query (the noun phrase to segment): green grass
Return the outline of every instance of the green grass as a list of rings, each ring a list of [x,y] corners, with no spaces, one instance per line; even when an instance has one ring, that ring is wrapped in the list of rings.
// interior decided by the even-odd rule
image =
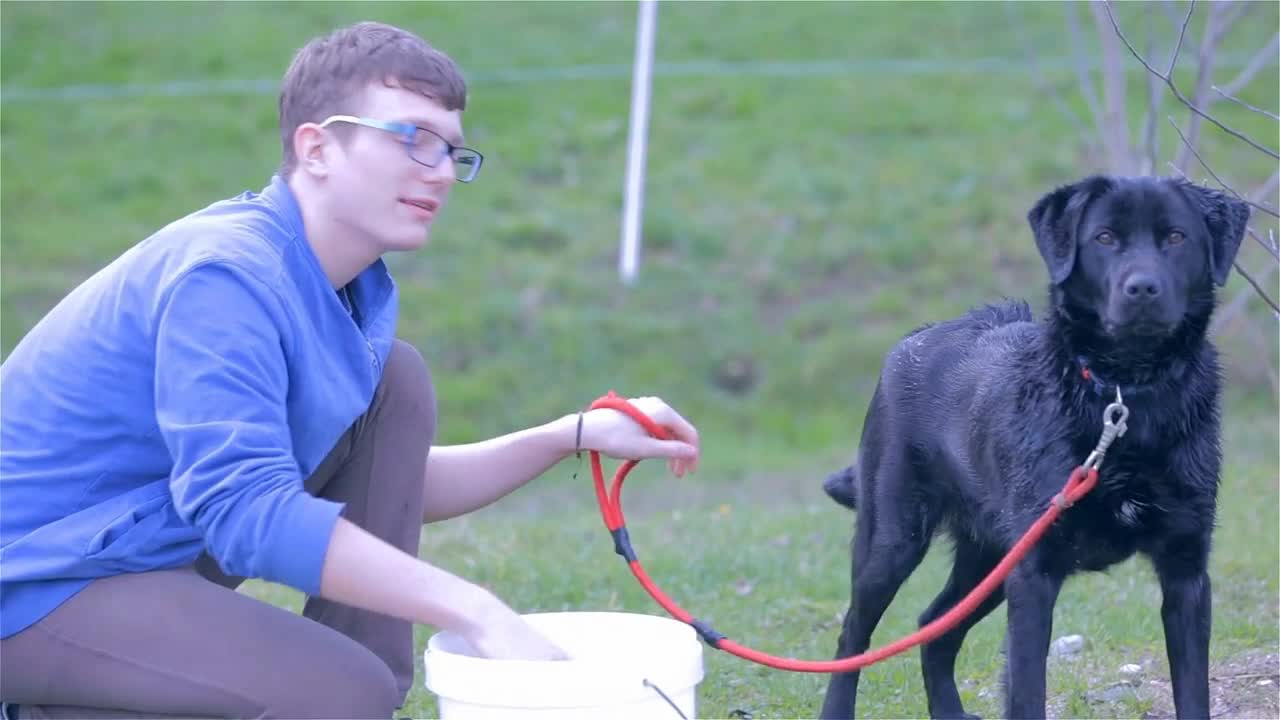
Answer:
[[[642,466],[628,491],[629,523],[648,570],[676,597],[737,640],[777,653],[821,659],[831,654],[845,597],[851,516],[820,496],[819,478],[852,452],[880,359],[904,330],[1001,295],[1022,295],[1040,307],[1045,276],[1022,217],[1043,191],[1090,171],[1069,124],[1020,69],[1026,43],[1053,59],[1071,54],[1061,4],[1019,4],[1022,31],[1009,31],[1006,9],[997,3],[664,3],[660,11],[640,283],[622,289],[615,272],[625,153],[635,5],[619,3],[312,3],[9,3],[3,7],[0,74],[6,97],[0,119],[1,352],[6,353],[62,293],[160,225],[218,198],[263,185],[279,159],[274,96],[252,93],[66,101],[11,99],[14,88],[278,79],[294,47],[335,25],[370,17],[412,27],[455,56],[472,79],[466,135],[488,158],[481,182],[457,189],[425,252],[391,259],[404,296],[401,331],[432,362],[440,398],[442,442],[468,441],[514,429],[575,409],[606,391],[663,395],[697,424],[705,440],[703,470],[693,480],[671,481]],[[425,530],[424,556],[488,585],[521,610],[616,608],[659,613],[612,553],[583,476],[572,486],[566,465],[500,507]],[[1250,648],[1277,652],[1277,400],[1272,384],[1279,354],[1275,321],[1254,301],[1247,323],[1222,340],[1229,389],[1228,458],[1215,563],[1214,657],[1223,660]],[[1049,689],[1065,715],[1141,716],[1151,698],[1089,707],[1085,692],[1140,656],[1164,663],[1155,584],[1137,561],[1069,585],[1058,608],[1056,632],[1086,634],[1092,644],[1081,661],[1053,665]],[[720,717],[739,707],[762,717],[809,716],[818,708],[822,677],[770,672],[708,650],[701,714]],[[870,716],[922,716],[924,709],[915,652],[865,672],[861,709]],[[993,715],[1003,618],[993,616],[973,632],[959,669],[970,711]],[[877,645],[904,634],[941,583],[946,548],[938,548],[903,590],[876,634]],[[1208,157],[1233,181],[1249,186],[1275,171],[1270,160],[1206,129]],[[690,71],[689,62],[836,61],[852,62],[848,71],[805,76]],[[1277,26],[1278,6],[1261,2],[1222,45],[1238,66]],[[1224,103],[1214,110],[1254,137],[1275,140],[1275,123]],[[1272,65],[1242,94],[1256,106],[1277,108],[1277,72]],[[743,393],[724,390],[715,379],[734,365],[753,368],[753,381]],[[1142,47],[1137,4],[1120,4],[1120,16]],[[593,66],[595,75],[557,79],[536,70]],[[419,717],[434,712],[430,696],[419,686],[408,710]],[[1075,82],[1069,67],[1049,67],[1048,81],[1069,91]],[[1251,270],[1264,267],[1264,251],[1247,244],[1240,261]],[[249,590],[288,605],[295,595],[255,583]],[[1195,79],[1191,54],[1177,76],[1185,88]],[[927,63],[914,71],[900,63],[878,71],[884,58]],[[1084,101],[1070,91],[1067,100],[1083,115]],[[1245,286],[1233,276],[1224,298]],[[512,69],[533,79],[504,80]]]

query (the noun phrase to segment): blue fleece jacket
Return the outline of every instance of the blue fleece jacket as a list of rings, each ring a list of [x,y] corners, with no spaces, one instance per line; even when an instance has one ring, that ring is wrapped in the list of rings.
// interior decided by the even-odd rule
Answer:
[[[309,495],[302,484],[371,401],[392,342],[397,319],[397,288],[382,260],[364,271],[348,287],[353,313],[329,283],[304,236],[300,211],[288,186],[276,176],[265,189],[221,201],[164,227],[78,286],[29,331],[0,367],[0,637],[7,637],[40,620],[95,577],[188,565],[205,549],[230,574],[276,581],[312,594],[318,590],[323,560],[341,505]]]

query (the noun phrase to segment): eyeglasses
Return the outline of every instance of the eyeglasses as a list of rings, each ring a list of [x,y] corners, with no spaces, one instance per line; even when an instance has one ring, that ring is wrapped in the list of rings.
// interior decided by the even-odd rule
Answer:
[[[456,180],[467,184],[475,179],[483,162],[483,155],[474,149],[454,145],[434,131],[408,123],[381,121],[369,118],[344,115],[333,115],[319,124],[322,128],[334,123],[349,123],[386,131],[398,135],[412,160],[427,167],[434,168],[447,157],[451,159]]]

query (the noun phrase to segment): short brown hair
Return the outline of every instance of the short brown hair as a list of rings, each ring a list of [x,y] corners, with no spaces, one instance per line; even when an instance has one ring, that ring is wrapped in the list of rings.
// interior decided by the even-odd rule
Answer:
[[[313,39],[297,52],[284,76],[279,99],[279,118],[283,156],[280,172],[286,177],[296,165],[292,136],[301,124],[321,121],[333,114],[351,114],[364,89],[376,81],[390,87],[403,87],[438,102],[447,110],[465,110],[466,85],[460,70],[453,60],[415,34],[397,27],[377,22],[362,22]]]

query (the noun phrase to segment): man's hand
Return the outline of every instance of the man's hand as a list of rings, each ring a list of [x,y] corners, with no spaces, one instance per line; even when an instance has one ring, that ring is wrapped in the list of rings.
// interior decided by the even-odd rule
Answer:
[[[490,591],[442,569],[407,554],[339,516],[334,529],[322,571],[320,595],[328,599],[456,633],[468,642],[482,657],[539,660],[567,659],[567,654],[535,630],[519,615]]]
[[[569,654],[547,638],[511,609],[500,603],[488,612],[479,625],[464,633],[464,638],[481,657],[492,659],[525,660],[568,660]]]
[[[596,451],[617,459],[637,460],[652,458],[665,458],[672,473],[678,477],[696,471],[700,450],[697,430],[664,401],[655,397],[630,398],[629,402],[655,422],[668,430],[672,439],[663,441],[653,437],[639,424],[622,412],[606,408],[591,410],[584,415],[583,422],[581,449],[585,451]]]

